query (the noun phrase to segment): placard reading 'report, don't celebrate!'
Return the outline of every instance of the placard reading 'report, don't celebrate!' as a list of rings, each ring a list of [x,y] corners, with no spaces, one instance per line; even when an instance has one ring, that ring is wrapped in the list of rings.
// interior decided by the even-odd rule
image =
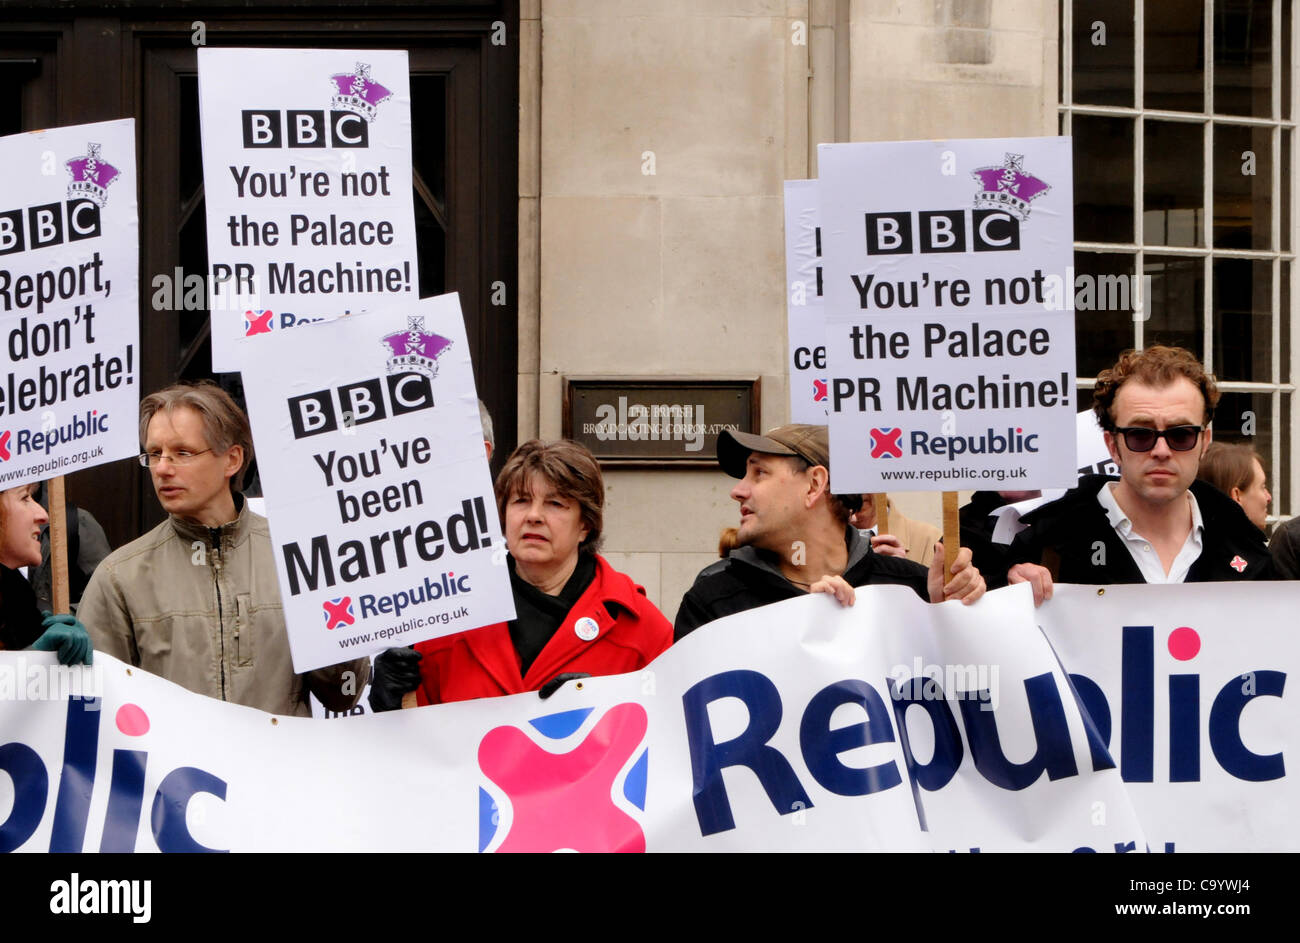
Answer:
[[[0,334],[8,363],[0,380],[0,488],[10,488],[127,457],[138,453],[138,241],[134,120],[128,119],[14,135],[0,139],[0,308]]]

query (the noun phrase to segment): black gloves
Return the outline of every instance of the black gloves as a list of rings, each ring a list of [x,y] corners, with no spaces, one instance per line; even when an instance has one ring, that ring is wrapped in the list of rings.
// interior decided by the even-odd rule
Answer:
[[[378,712],[400,709],[404,694],[417,688],[420,682],[420,663],[422,656],[413,649],[404,647],[390,649],[375,657],[369,697],[371,711]]]

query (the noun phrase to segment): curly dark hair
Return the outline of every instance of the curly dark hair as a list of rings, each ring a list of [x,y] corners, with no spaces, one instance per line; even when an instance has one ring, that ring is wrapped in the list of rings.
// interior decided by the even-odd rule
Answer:
[[[1213,375],[1207,372],[1197,357],[1185,348],[1156,345],[1140,351],[1130,349],[1123,352],[1115,366],[1102,371],[1098,376],[1094,390],[1093,409],[1103,430],[1113,434],[1117,427],[1113,413],[1114,401],[1119,390],[1124,383],[1132,379],[1157,388],[1168,386],[1181,376],[1189,380],[1202,394],[1204,405],[1203,427],[1211,423],[1220,395]]]

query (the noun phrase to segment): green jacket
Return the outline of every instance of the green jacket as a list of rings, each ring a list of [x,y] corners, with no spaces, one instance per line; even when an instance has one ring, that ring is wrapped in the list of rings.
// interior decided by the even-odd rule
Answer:
[[[95,649],[178,684],[194,692],[281,715],[310,716],[309,690],[331,711],[347,710],[356,703],[369,677],[370,662],[365,657],[301,675],[294,673],[267,521],[241,502],[237,519],[218,528],[208,528],[173,517],[108,556],[98,565],[82,598],[77,615],[90,633]]]

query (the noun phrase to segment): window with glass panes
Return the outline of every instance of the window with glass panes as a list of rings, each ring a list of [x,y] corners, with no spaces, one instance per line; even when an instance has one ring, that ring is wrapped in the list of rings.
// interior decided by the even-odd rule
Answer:
[[[1294,26],[1290,0],[1063,0],[1061,7],[1060,132],[1074,137],[1076,285],[1128,285],[1132,291],[1095,292],[1076,312],[1079,387],[1084,404],[1097,375],[1125,348],[1169,344],[1190,348],[1213,370],[1223,394],[1214,423],[1215,439],[1250,444],[1261,456],[1274,497],[1271,515],[1286,516],[1297,511],[1292,418],[1294,403],[1291,296],[1294,261],[1292,198],[1294,130],[1292,56]]]

